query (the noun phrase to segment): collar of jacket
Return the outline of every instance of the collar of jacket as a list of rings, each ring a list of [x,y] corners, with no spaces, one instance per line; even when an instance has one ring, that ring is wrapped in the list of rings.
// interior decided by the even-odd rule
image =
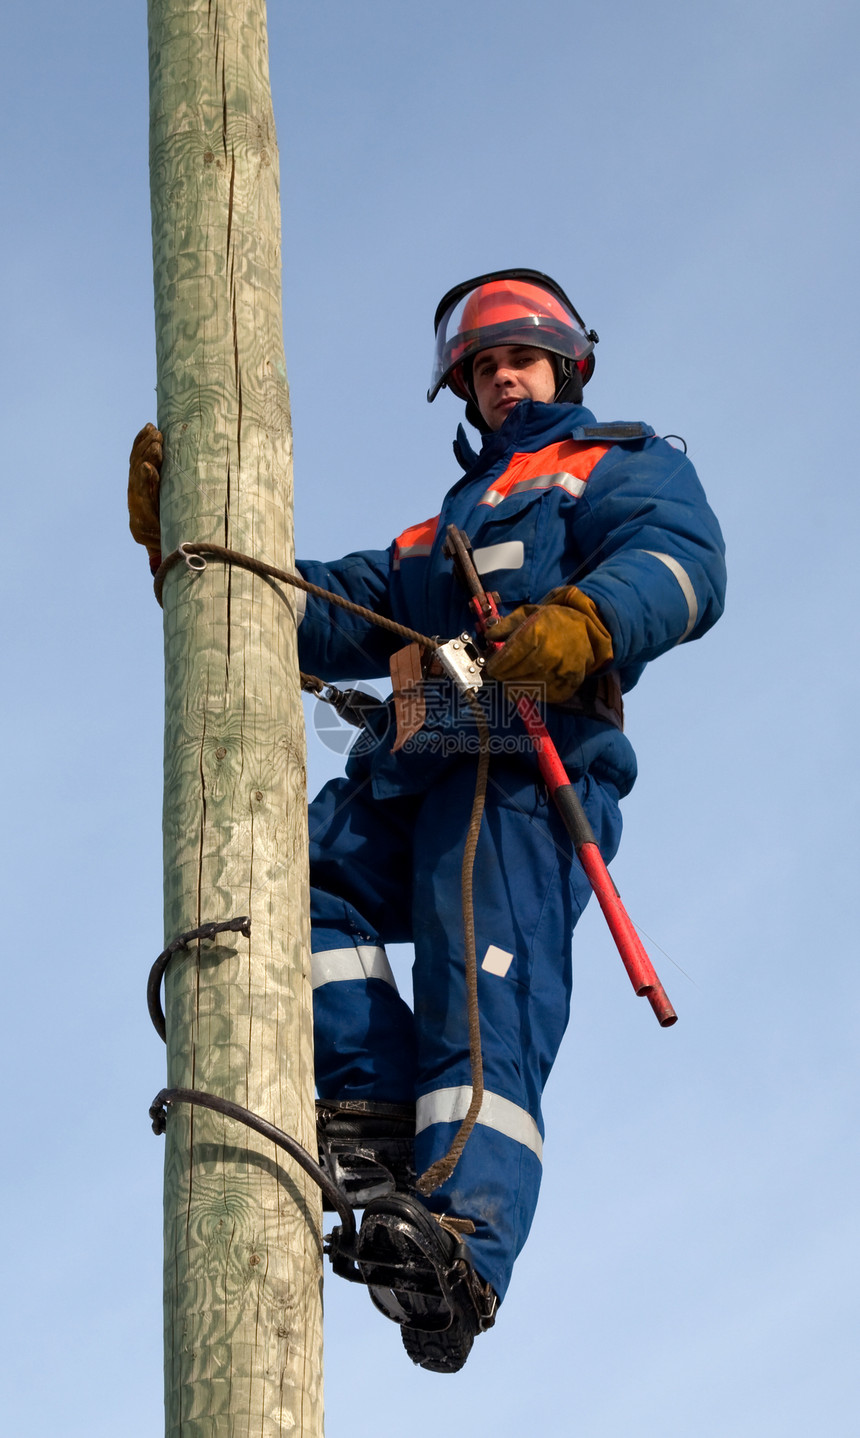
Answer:
[[[480,453],[475,452],[462,425],[458,427],[454,450],[461,465],[468,472],[479,465],[482,469],[491,467],[506,450],[529,452],[566,438],[585,438],[576,431],[597,424],[593,413],[583,406],[571,404],[548,404],[524,399],[511,411],[498,431],[489,433],[483,437]]]

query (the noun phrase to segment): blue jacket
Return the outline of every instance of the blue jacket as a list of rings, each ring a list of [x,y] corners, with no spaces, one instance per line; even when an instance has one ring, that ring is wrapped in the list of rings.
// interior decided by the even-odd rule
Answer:
[[[468,534],[487,589],[498,592],[502,614],[525,602],[537,602],[558,584],[574,584],[593,599],[612,637],[614,669],[625,692],[638,681],[645,664],[679,643],[701,637],[722,613],[725,585],[724,543],[691,462],[643,423],[599,425],[585,407],[522,402],[510,413],[500,430],[485,437],[479,456],[472,452],[461,428],[457,448],[466,472],[445,496],[440,515],[411,527],[385,550],[357,552],[331,564],[298,561],[299,572],[307,579],[426,634],[448,638],[473,627],[466,600],[442,554],[447,525],[454,523]],[[387,676],[389,658],[402,641],[309,595],[299,634],[300,665],[330,681]],[[610,724],[549,705],[546,722],[574,778],[586,771],[626,794],[636,777],[635,755],[626,737]],[[455,746],[425,742],[417,751],[390,753],[392,738],[382,731],[371,762],[377,797],[424,789]],[[449,703],[434,704],[425,741],[462,723]]]

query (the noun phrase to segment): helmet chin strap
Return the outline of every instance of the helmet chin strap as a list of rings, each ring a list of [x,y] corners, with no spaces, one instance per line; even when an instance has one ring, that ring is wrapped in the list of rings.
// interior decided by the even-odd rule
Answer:
[[[482,415],[474,398],[470,398],[466,404],[465,418],[469,424],[479,431],[482,435],[486,435],[492,432],[491,427],[487,424]]]
[[[557,386],[554,402],[581,404],[583,397],[583,382],[582,375],[574,361],[568,358],[553,357],[555,362]]]
[[[486,435],[492,432],[490,427],[483,418],[478,405],[473,384],[473,357],[463,363],[461,372],[469,397],[466,402],[465,418],[480,434]]]

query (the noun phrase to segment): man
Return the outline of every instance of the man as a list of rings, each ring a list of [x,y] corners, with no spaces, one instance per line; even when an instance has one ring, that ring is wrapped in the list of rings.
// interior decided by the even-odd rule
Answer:
[[[376,1306],[399,1325],[412,1360],[441,1373],[460,1369],[478,1332],[491,1325],[532,1220],[539,1189],[542,1145],[541,1094],[566,1026],[571,999],[571,934],[591,891],[543,788],[533,753],[505,696],[509,685],[525,685],[543,694],[545,720],[608,862],[616,853],[621,827],[618,803],[635,782],[635,756],[622,730],[621,694],[637,682],[647,661],[709,629],[722,612],[725,575],[721,534],[690,462],[643,423],[599,425],[581,402],[597,343],[558,284],[539,272],[519,269],[486,274],[450,290],[437,308],[435,362],[428,400],[445,385],[466,402],[466,417],[483,435],[477,454],[460,426],[454,451],[465,472],[445,497],[439,515],[410,527],[385,550],[355,553],[335,563],[299,562],[304,578],[426,634],[457,635],[474,624],[443,547],[450,523],[467,533],[485,586],[498,594],[502,620],[492,635],[507,642],[486,664],[493,683],[482,689],[493,755],[474,871],[479,1010],[485,1094],[478,1120],[449,1178],[426,1197],[410,1185],[364,1202],[358,1257]],[[394,750],[390,710],[370,717],[371,734],[351,753],[345,776],[327,784],[310,808],[312,948],[317,1083],[324,1131],[382,1140],[415,1124],[414,1165],[420,1175],[449,1151],[472,1096],[460,883],[475,780],[476,724],[446,678],[424,679],[425,723]],[[400,641],[368,622],[309,596],[299,635],[300,664],[328,680],[383,676]],[[133,533],[154,552],[158,550],[157,481],[160,436],[149,426],[135,442],[130,488]],[[400,998],[384,950],[387,942],[414,943],[414,1015]]]

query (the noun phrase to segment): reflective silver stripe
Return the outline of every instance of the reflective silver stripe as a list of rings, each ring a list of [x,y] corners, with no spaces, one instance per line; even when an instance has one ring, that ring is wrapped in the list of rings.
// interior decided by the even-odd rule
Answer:
[[[681,564],[673,557],[663,553],[654,551],[642,551],[661,561],[671,572],[679,584],[687,604],[688,610],[688,622],[685,630],[677,642],[683,642],[696,624],[698,616],[698,609],[695,591],[689,576]]]
[[[526,1110],[497,1094],[485,1092],[477,1122],[499,1132],[531,1150],[540,1160],[542,1156],[542,1139],[536,1123]],[[417,1099],[416,1114],[416,1134],[435,1123],[460,1122],[465,1117],[472,1095],[471,1085],[439,1089]]]
[[[432,544],[419,543],[396,548],[394,556],[393,568],[396,572],[400,567],[401,560],[416,557],[426,557],[430,555],[432,551]]]
[[[510,496],[527,491],[546,489],[552,487],[560,487],[575,496],[582,495],[588,481],[565,472],[531,477],[520,481],[504,492],[490,488],[484,494],[479,503],[494,507]]]
[[[473,560],[477,572],[481,575],[497,570],[514,570],[522,567],[524,562],[524,544],[520,539],[479,548],[473,551]]]
[[[331,982],[354,980],[379,979],[397,988],[385,951],[381,946],[360,945],[311,954],[311,978],[313,990]]]

